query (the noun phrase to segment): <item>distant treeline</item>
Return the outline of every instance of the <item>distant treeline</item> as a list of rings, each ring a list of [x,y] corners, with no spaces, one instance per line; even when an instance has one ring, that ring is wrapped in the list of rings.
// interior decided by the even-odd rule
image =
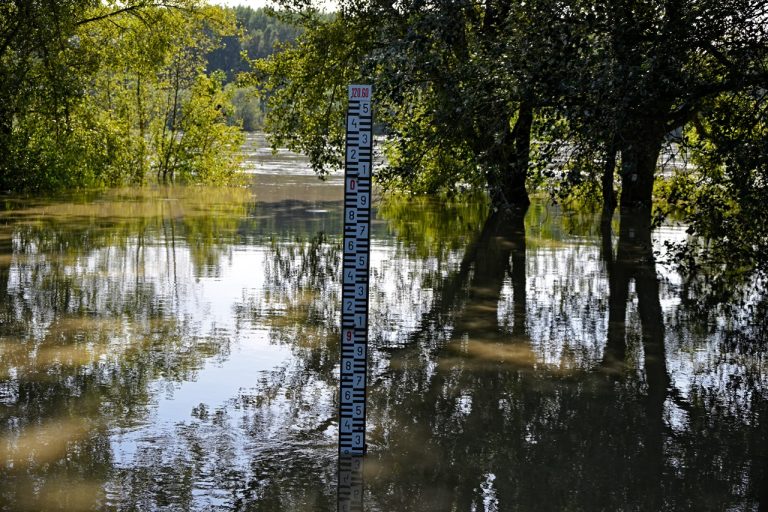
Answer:
[[[247,131],[262,130],[266,111],[266,104],[264,100],[257,97],[252,87],[238,84],[237,78],[240,73],[248,73],[251,69],[250,61],[267,57],[275,53],[278,43],[294,42],[304,29],[297,24],[293,24],[276,17],[270,9],[253,9],[249,7],[240,6],[230,9],[234,14],[238,28],[238,34],[225,36],[221,40],[221,46],[207,54],[207,68],[209,72],[222,71],[225,75],[226,90],[231,94],[231,100],[234,108],[228,117],[229,123],[241,127]]]
[[[232,9],[239,30],[239,34],[222,37],[221,46],[207,55],[208,71],[220,70],[226,73],[226,82],[234,82],[240,72],[246,72],[250,70],[250,64],[243,56],[244,51],[248,59],[252,60],[269,56],[273,54],[277,43],[295,41],[303,29],[297,25],[288,23],[272,15],[269,9],[253,9],[249,7],[239,6]]]

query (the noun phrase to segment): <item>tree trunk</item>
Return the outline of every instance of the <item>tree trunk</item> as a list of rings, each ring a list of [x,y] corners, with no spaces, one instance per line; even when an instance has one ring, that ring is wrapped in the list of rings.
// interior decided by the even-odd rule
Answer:
[[[626,319],[627,303],[629,295],[629,283],[631,276],[631,268],[626,256],[627,250],[625,240],[620,236],[619,245],[615,258],[613,252],[611,218],[604,213],[601,224],[602,244],[601,252],[607,270],[609,283],[609,302],[608,333],[602,365],[603,369],[610,374],[619,375],[623,372],[626,362]]]
[[[603,215],[610,217],[617,205],[617,200],[616,193],[614,189],[614,176],[616,164],[616,156],[617,152],[615,136],[613,136],[607,148],[603,172],[602,181],[603,211]]]
[[[649,483],[648,492],[653,510],[662,509],[661,488],[665,465],[664,429],[665,421],[664,412],[670,381],[666,360],[665,331],[658,279],[652,249],[650,222],[650,211],[632,219],[634,232],[629,232],[636,251],[637,265],[634,276],[638,300],[638,310],[641,322],[647,390],[646,408],[647,429],[645,439],[645,448],[646,458],[642,466],[641,478]]]
[[[505,281],[509,276],[512,282],[514,308],[513,313],[513,331],[516,336],[524,337],[526,328],[526,254],[524,212],[517,210],[501,210],[490,214],[486,221],[478,241],[478,250],[474,256],[474,268],[469,286],[469,303],[457,321],[457,332],[462,331],[473,332],[472,339],[482,339],[488,337],[501,336],[501,330],[499,326],[498,308]]]
[[[661,124],[656,119],[647,122],[635,123],[633,132],[624,137],[624,142],[621,147],[622,156],[621,175],[621,209],[633,209],[640,208],[647,209],[649,214],[652,203],[652,196],[655,172],[665,133]]]
[[[499,145],[491,162],[488,180],[493,206],[497,208],[508,210],[526,210],[530,203],[526,187],[526,183],[530,153],[531,130],[533,119],[533,107],[531,102],[523,101],[519,108],[517,120],[513,129],[509,131],[508,126],[503,140]]]

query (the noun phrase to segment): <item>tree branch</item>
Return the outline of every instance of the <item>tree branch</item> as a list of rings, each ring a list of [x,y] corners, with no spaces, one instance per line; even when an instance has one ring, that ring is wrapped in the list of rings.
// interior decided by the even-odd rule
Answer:
[[[744,74],[717,82],[706,83],[692,89],[687,95],[687,99],[668,116],[667,127],[670,131],[690,121],[697,112],[699,108],[701,100],[723,93],[730,92],[736,92],[746,87],[753,85],[760,85],[768,81],[768,73],[754,73],[750,74]]]
[[[77,21],[74,25],[79,26],[99,21],[123,14],[135,11],[141,9],[146,6],[142,4],[137,5],[133,5],[113,11],[89,18]]]
[[[736,63],[732,62],[724,53],[719,50],[709,41],[701,41],[700,43],[703,50],[710,55],[731,73],[737,73],[740,71]]]
[[[147,2],[142,2],[136,4],[130,5],[123,8],[108,12],[103,14],[77,21],[74,26],[79,26],[99,21],[128,13],[138,15],[141,10],[150,7],[158,7],[170,9],[175,9],[192,12],[195,9],[188,8],[170,3],[160,2],[161,3]]]

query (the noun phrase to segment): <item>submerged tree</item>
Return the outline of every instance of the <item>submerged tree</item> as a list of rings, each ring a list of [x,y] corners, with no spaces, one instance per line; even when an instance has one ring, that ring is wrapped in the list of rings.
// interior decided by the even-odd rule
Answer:
[[[572,2],[581,13],[576,17],[582,28],[579,37],[593,43],[591,51],[585,52],[575,68],[581,71],[572,83],[574,93],[568,96],[568,115],[574,126],[591,141],[591,148],[600,148],[605,156],[604,196],[610,200],[614,163],[620,155],[621,203],[623,207],[650,207],[659,153],[669,133],[689,125],[706,112],[712,101],[724,95],[737,95],[767,81],[765,63],[768,56],[768,33],[765,26],[766,6],[762,1],[649,1],[623,0],[619,2]],[[731,126],[731,120],[722,117],[716,121],[724,130]]]
[[[558,88],[547,81],[558,69],[544,56],[553,53],[570,54],[568,44],[553,36],[562,22],[552,17],[556,3],[545,0],[528,4],[495,0],[479,6],[471,2],[439,1],[410,2],[394,5],[387,2],[342,2],[336,17],[328,22],[297,7],[305,16],[306,30],[295,46],[257,64],[255,78],[271,101],[267,129],[272,131],[274,144],[288,143],[308,153],[316,170],[322,173],[341,165],[344,97],[341,88],[352,81],[369,80],[376,84],[377,118],[386,131],[388,164],[378,177],[386,187],[430,193],[453,192],[461,188],[487,188],[495,206],[526,207],[529,201],[526,187],[534,112],[550,106]]]
[[[649,220],[661,151],[671,134],[685,133],[700,169],[693,177],[702,180],[708,193],[684,198],[694,231],[710,237],[724,237],[717,216],[749,218],[765,197],[765,85],[768,81],[768,34],[765,3],[758,0],[666,0],[609,2],[589,0],[482,1],[419,0],[395,3],[379,0],[350,0],[342,2],[335,18],[324,19],[305,2],[281,2],[291,17],[303,20],[306,29],[296,45],[258,64],[254,76],[271,105],[267,124],[275,145],[285,144],[308,153],[316,170],[323,174],[342,164],[344,85],[362,80],[374,83],[378,121],[386,134],[387,165],[376,176],[385,187],[432,194],[482,188],[489,192],[495,207],[528,205],[528,189],[539,177],[535,170],[564,183],[601,183],[605,210],[609,215],[618,203]],[[739,244],[728,244],[724,251],[746,251],[759,256],[768,230],[744,224]],[[718,190],[719,204],[705,200]]]

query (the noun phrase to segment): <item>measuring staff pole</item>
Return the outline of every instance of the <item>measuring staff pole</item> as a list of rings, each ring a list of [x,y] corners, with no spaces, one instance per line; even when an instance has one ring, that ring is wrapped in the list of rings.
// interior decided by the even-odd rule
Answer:
[[[361,455],[365,453],[367,343],[368,331],[369,274],[371,202],[372,144],[372,98],[370,85],[349,85],[348,90],[349,104],[346,119],[346,141],[342,297],[339,420],[339,455]]]

